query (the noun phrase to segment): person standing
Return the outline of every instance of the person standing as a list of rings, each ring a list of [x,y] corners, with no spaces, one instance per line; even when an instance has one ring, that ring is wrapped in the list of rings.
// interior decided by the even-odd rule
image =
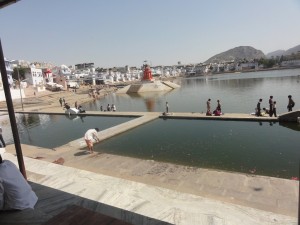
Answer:
[[[288,95],[288,107],[287,105],[288,112],[291,112],[293,107],[294,107],[295,103],[293,100],[291,95]]]
[[[107,111],[111,111],[111,108],[109,103],[107,106]]]
[[[115,112],[116,110],[116,106],[117,105],[113,104],[112,103],[111,110]]]
[[[64,106],[65,104],[65,100],[63,96],[62,101]]]
[[[257,104],[256,111],[256,116],[262,116],[261,111],[261,105],[262,99],[259,99],[259,100]]]
[[[75,108],[78,109],[78,105],[76,100],[75,103]]]
[[[207,110],[206,114],[207,116],[211,116],[212,114],[211,113],[211,109],[210,102],[211,104],[211,100],[210,97],[206,103],[207,105]]]
[[[221,112],[221,107],[220,100],[217,100],[217,106],[216,110]]]
[[[276,108],[276,101],[274,101],[273,104],[273,111],[274,117],[277,117]]]
[[[62,108],[63,104],[61,103],[63,103],[62,98],[59,98],[59,102]]]
[[[169,106],[167,101],[166,103],[166,113],[170,112],[169,111]]]
[[[94,139],[97,143],[98,142],[101,140],[98,138],[98,134],[99,130],[98,128],[93,128],[95,129],[91,129],[87,130],[84,136],[85,141],[89,150],[92,155],[93,151],[93,141]]]
[[[269,103],[269,116],[272,117],[273,115],[273,96],[270,96]]]

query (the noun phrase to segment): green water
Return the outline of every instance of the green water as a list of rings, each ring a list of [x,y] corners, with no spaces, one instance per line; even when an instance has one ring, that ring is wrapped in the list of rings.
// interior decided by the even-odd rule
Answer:
[[[268,123],[229,121],[182,120],[165,120],[159,119],[107,140],[95,146],[96,151],[132,157],[168,162],[183,165],[232,171],[257,174],[285,178],[290,178],[294,176],[298,176],[300,153],[299,149],[300,131],[300,125],[296,124],[284,124],[290,128],[282,126],[277,123]]]
[[[18,128],[19,135],[21,143],[31,145],[37,146],[45,148],[54,148],[68,143],[69,142],[83,137],[86,131],[91,128],[99,128],[100,131],[117,125],[128,121],[133,118],[119,117],[113,117],[85,116],[83,115],[79,116],[57,115],[35,114],[17,114],[16,117]],[[13,143],[13,137],[12,132],[10,128],[10,124],[7,117],[5,121],[0,121],[3,131],[4,129],[3,135],[5,140],[7,144]]]

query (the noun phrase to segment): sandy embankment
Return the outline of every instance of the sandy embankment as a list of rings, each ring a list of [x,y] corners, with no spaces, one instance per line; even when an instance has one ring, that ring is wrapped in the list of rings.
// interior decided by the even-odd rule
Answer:
[[[74,92],[73,90],[67,91],[52,92],[47,90],[40,92],[35,92],[33,88],[31,87],[24,89],[25,94],[26,98],[23,98],[23,105],[24,111],[31,111],[46,110],[50,112],[60,111],[64,107],[60,107],[59,98],[64,98],[66,102],[72,107],[75,107],[75,102],[77,101],[78,106],[83,103],[96,100],[96,99],[100,99],[104,96],[115,91],[117,88],[109,87],[105,87],[100,90],[99,95],[97,95],[95,99],[89,96],[90,86],[82,86]],[[21,103],[20,99],[13,101],[15,111],[22,110]]]

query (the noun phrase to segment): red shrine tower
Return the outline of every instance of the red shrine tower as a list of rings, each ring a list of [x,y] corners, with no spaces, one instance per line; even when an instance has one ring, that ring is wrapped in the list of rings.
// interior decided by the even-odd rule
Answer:
[[[152,73],[150,68],[146,63],[144,66],[144,72],[143,79],[141,80],[146,81],[151,81],[153,80]]]

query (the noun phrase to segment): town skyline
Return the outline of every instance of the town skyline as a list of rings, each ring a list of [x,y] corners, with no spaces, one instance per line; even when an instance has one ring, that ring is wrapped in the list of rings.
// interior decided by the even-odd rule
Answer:
[[[295,28],[297,23],[300,19],[300,2],[292,0],[279,4],[274,4],[269,0],[261,2],[257,0],[248,5],[236,0],[232,0],[220,3],[216,1],[162,1],[141,2],[135,1],[117,1],[108,2],[91,0],[88,4],[81,2],[75,3],[69,0],[61,1],[39,1],[35,0],[27,1],[22,0],[9,7],[5,8],[0,15],[0,24],[2,31],[0,36],[4,52],[4,56],[9,59],[22,59],[33,62],[38,61],[53,63],[55,65],[73,65],[86,62],[94,62],[96,67],[108,68],[118,66],[141,66],[146,59],[151,65],[176,65],[179,61],[183,64],[198,63],[205,61],[214,55],[238,46],[251,46],[261,51],[265,54],[281,49],[286,50],[299,44],[300,30]]]

